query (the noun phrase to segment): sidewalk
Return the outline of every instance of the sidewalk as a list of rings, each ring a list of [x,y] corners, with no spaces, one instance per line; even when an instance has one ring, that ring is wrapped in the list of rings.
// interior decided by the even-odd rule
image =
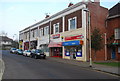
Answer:
[[[3,62],[1,58],[0,59],[0,81],[1,81],[3,73]]]
[[[105,65],[93,64],[92,67],[89,67],[89,62],[85,62],[74,60],[65,59],[52,57],[48,57],[48,59],[52,59],[51,60],[59,62],[64,63],[75,65],[79,66],[83,68],[91,69],[95,70],[109,73],[113,74],[118,75],[120,76],[119,69],[120,71],[120,66],[119,68],[117,67],[107,66]]]

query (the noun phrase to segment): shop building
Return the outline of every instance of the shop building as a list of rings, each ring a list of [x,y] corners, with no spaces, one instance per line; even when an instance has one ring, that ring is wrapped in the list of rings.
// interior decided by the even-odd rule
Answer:
[[[107,50],[108,54],[108,60],[112,60],[110,59],[115,60],[119,60],[120,62],[120,22],[119,24],[120,18],[120,2],[118,3],[109,10],[109,16],[108,16],[106,21],[107,25],[107,42],[108,52]]]
[[[59,57],[67,59],[74,59],[84,61],[88,61],[89,59],[89,44],[88,22],[88,18],[89,18],[88,14],[89,13],[84,10],[88,9],[90,14],[90,20],[91,34],[95,27],[96,27],[100,29],[102,34],[106,32],[105,26],[105,22],[108,12],[109,11],[105,8],[100,6],[100,2],[96,2],[96,0],[93,1],[95,2],[93,2],[89,0],[88,2],[80,2],[74,5],[69,5],[69,7],[51,16],[48,16],[43,20],[19,32],[21,33],[19,34],[24,33],[25,36],[26,34],[27,29],[29,29],[30,33],[27,35],[31,35],[30,36],[27,40],[23,39],[23,42],[28,41],[37,41],[37,44],[35,44],[36,48],[45,50],[49,49],[49,50],[45,52],[49,52],[49,55],[53,57]],[[103,46],[103,49],[97,52],[96,58],[98,58],[95,60],[104,60],[105,58],[105,50]],[[35,38],[34,33],[36,33],[36,37]],[[91,52],[92,52],[93,55],[93,49]],[[92,59],[94,60],[93,56]],[[101,42],[104,43],[104,42],[105,41]],[[29,45],[31,46],[30,43]],[[100,0],[97,0],[98,1]],[[98,10],[100,11],[97,11]],[[24,48],[24,45],[23,46]]]

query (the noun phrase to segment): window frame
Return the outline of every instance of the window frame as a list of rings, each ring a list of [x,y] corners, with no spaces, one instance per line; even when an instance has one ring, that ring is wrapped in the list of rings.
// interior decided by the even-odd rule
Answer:
[[[49,26],[45,26],[47,27],[44,27],[44,36],[50,35],[49,34]]]
[[[54,30],[54,34],[58,34],[59,32],[59,27],[60,27],[59,23],[55,23],[57,24],[53,24]],[[58,32],[56,32],[56,25],[58,25]]]
[[[120,39],[120,28],[115,28],[114,31],[115,39]]]
[[[43,28],[41,28],[39,29],[40,33],[39,31],[39,36],[42,37],[43,35]]]
[[[77,17],[72,17],[74,18],[69,18],[68,21],[68,31],[77,29]],[[75,19],[75,29],[71,29],[70,24],[71,26],[70,21],[73,19]]]

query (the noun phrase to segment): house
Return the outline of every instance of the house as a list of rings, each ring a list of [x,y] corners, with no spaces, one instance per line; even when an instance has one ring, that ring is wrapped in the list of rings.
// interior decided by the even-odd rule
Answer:
[[[99,28],[101,32],[102,33],[106,33],[106,30],[105,21],[107,17],[108,13],[108,9],[101,6],[99,0],[94,0],[94,2],[90,0],[86,2],[83,1],[76,4],[69,4],[68,8],[65,9],[51,16],[49,16],[45,17],[45,19],[34,24],[24,29],[19,32],[20,40],[20,47],[25,50],[28,49],[41,49],[45,51],[43,52],[46,52],[48,56],[56,57],[60,57],[66,59],[73,59],[83,61],[89,61],[90,56],[89,49],[89,26],[88,24],[90,23],[90,27],[91,29],[90,34],[95,28]],[[96,53],[96,58],[94,58],[94,50],[91,51],[92,55],[92,60],[105,60],[106,58],[106,53],[105,46],[104,44],[103,49],[102,49]],[[101,43],[105,44],[104,40],[105,40],[103,36],[103,41]],[[91,20],[90,21],[90,22],[87,21]],[[86,11],[87,10],[89,11]]]
[[[106,27],[107,31],[107,42],[108,50],[107,48],[108,52],[107,50],[108,54],[108,59],[111,60],[111,59],[118,60],[120,61],[120,22],[119,24],[120,20],[120,2],[118,3],[109,10],[109,14],[106,21],[107,25],[107,29]]]
[[[0,48],[3,49],[10,49],[12,46],[12,42],[13,40],[12,39],[7,37],[8,36],[0,36]]]

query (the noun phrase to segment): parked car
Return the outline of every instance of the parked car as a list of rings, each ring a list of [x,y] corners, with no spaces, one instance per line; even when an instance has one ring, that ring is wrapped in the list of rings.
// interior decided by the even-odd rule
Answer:
[[[23,53],[24,56],[30,56],[31,55],[31,51],[29,50],[25,50]]]
[[[16,54],[23,55],[23,50],[21,49],[17,49],[17,50]]]
[[[10,51],[10,53],[14,53],[14,55],[17,51],[17,49],[15,48],[11,48]]]
[[[42,50],[38,49],[34,50],[32,50],[31,53],[30,57],[32,57],[36,59],[40,58],[41,60],[41,58],[46,59],[46,55],[45,54]]]

